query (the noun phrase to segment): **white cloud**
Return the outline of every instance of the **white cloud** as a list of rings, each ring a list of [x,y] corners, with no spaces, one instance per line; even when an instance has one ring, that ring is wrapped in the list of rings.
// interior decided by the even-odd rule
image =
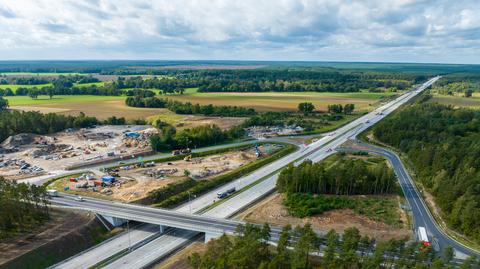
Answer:
[[[281,60],[402,61],[461,62],[480,63],[480,16],[480,2],[473,0],[367,0],[360,1],[342,0],[253,0],[236,1],[232,0],[90,0],[86,1],[68,0],[3,0],[0,4],[0,59],[57,59],[108,58],[167,59],[248,59]]]

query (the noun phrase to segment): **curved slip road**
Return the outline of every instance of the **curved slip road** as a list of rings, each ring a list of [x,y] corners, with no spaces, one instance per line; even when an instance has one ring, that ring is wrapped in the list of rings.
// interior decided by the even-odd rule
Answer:
[[[464,258],[467,256],[480,256],[479,252],[464,245],[453,239],[449,236],[439,227],[427,206],[400,158],[396,153],[387,149],[372,145],[363,143],[359,143],[357,148],[344,148],[345,151],[355,151],[362,150],[370,152],[370,153],[382,156],[388,159],[392,165],[406,199],[411,209],[413,220],[413,226],[415,233],[418,231],[418,227],[425,227],[429,238],[431,238],[434,248],[440,251],[449,246],[453,247],[456,253],[456,258]]]

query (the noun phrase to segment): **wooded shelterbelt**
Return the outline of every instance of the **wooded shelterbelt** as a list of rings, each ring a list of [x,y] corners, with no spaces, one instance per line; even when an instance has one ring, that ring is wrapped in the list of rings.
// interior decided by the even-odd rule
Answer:
[[[434,195],[436,204],[441,208],[444,219],[455,229],[463,233],[473,240],[480,241],[480,111],[448,106],[432,103],[418,103],[406,107],[377,124],[373,130],[376,138],[383,142],[393,146],[406,153],[411,161],[416,174],[416,178]]]
[[[208,146],[223,143],[226,141],[233,140],[242,137],[245,133],[241,126],[232,127],[231,129],[223,131],[217,125],[205,125],[184,129],[177,132],[176,128],[164,122],[157,122],[156,126],[160,133],[150,137],[150,141],[153,149],[159,151],[165,151],[173,149],[186,148],[192,148]]]
[[[453,249],[448,248],[437,257],[431,247],[423,247],[421,243],[393,240],[382,242],[377,242],[370,238],[361,236],[356,228],[347,228],[342,236],[331,230],[324,236],[317,235],[308,224],[303,227],[292,228],[287,225],[281,232],[277,246],[273,247],[267,243],[270,238],[270,227],[266,224],[261,227],[248,224],[238,226],[236,236],[230,237],[225,235],[208,243],[206,252],[201,254],[195,253],[188,258],[190,266],[195,269],[224,269],[229,268],[258,269],[298,269],[321,268],[360,268],[367,269],[390,268],[444,269],[453,268]],[[469,258],[461,264],[462,269],[478,268],[479,264],[475,258]],[[310,255],[319,251],[323,252],[323,257],[314,256]]]
[[[0,240],[10,236],[29,231],[45,221],[49,219],[48,197],[44,186],[29,185],[22,183],[18,184],[7,180],[0,176]]]
[[[145,97],[136,96],[127,98],[125,102],[128,106],[135,107],[158,108],[166,108],[175,113],[180,114],[192,114],[197,115],[199,114],[209,116],[240,117],[252,116],[256,114],[255,110],[251,108],[240,107],[236,106],[215,106],[211,104],[205,105],[193,104],[189,102],[185,103],[179,101],[171,100],[165,98],[151,97]]]

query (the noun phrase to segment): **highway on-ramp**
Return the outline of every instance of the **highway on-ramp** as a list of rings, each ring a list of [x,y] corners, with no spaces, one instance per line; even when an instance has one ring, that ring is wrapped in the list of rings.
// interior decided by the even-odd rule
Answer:
[[[480,256],[480,253],[454,240],[443,232],[436,222],[423,199],[415,184],[407,171],[400,158],[396,153],[390,150],[376,146],[363,143],[359,143],[353,147],[348,147],[341,150],[344,151],[354,151],[363,150],[387,158],[390,162],[398,179],[413,216],[413,227],[415,232],[417,232],[419,227],[425,227],[427,231],[428,236],[432,242],[434,247],[438,252],[450,245],[455,250],[456,258],[465,258],[465,255],[472,256]]]
[[[274,190],[277,176],[279,171],[285,166],[292,162],[297,164],[308,158],[314,161],[319,161],[333,153],[333,149],[337,147],[352,137],[374,124],[421,92],[439,79],[439,77],[435,77],[425,83],[421,86],[402,95],[394,100],[328,134],[321,139],[252,173],[235,181],[214,190],[176,209],[176,211],[185,213],[202,211],[203,215],[219,218],[227,218]],[[107,266],[107,268],[130,268],[135,259],[139,259],[139,252],[144,253],[144,263],[134,265],[139,268],[148,265],[148,262],[159,257],[153,257],[147,249],[153,245],[160,246],[169,242],[168,236],[161,236],[155,240]],[[238,190],[247,187],[249,189],[244,190],[230,199],[223,201],[214,207],[211,205],[217,201],[216,193],[224,191],[234,186]],[[167,255],[175,246],[166,250],[156,255]],[[206,207],[211,207],[210,210],[202,210]],[[183,244],[189,240],[185,238]]]

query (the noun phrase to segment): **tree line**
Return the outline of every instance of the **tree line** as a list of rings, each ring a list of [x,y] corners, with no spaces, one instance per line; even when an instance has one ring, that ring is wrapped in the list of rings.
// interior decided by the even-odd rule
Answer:
[[[440,255],[436,255],[431,247],[424,247],[418,242],[407,242],[403,240],[376,241],[366,236],[361,236],[357,228],[347,228],[341,236],[332,229],[325,235],[317,235],[309,224],[293,228],[289,226],[284,227],[281,232],[276,246],[271,246],[267,243],[271,238],[271,228],[266,224],[261,227],[250,224],[238,225],[235,236],[231,237],[224,235],[217,239],[208,242],[206,251],[202,254],[194,253],[187,258],[192,269],[224,269],[228,268],[257,269],[298,269],[321,268],[362,268],[367,269],[390,268],[444,269],[453,268],[453,249],[447,247]],[[479,262],[474,258],[469,258],[460,265],[462,269],[478,268]],[[321,252],[323,256],[313,255]]]
[[[410,159],[417,178],[427,190],[433,194],[436,203],[440,208],[444,218],[450,226],[466,235],[475,241],[480,242],[480,184],[480,143],[480,111],[431,103],[417,103],[404,108],[377,124],[373,130],[375,137],[381,141],[397,148],[406,153]]]
[[[348,114],[352,114],[355,109],[355,104],[344,104],[346,105],[338,104],[330,104],[332,105],[328,105],[328,111],[329,113],[342,114],[340,113]]]
[[[127,123],[136,124],[146,124],[145,120],[133,120],[127,121],[124,117],[119,118],[112,116],[103,121],[101,121],[94,117],[86,116],[82,111],[78,116],[63,115],[52,113],[45,114],[34,111],[30,111],[26,112],[13,110],[6,110],[8,103],[6,99],[0,98],[0,142],[12,135],[23,133],[48,134],[62,131],[69,128],[85,128],[94,126],[99,124],[122,125]],[[6,103],[7,106],[1,105]]]
[[[12,135],[15,135],[20,133],[24,133],[47,134],[62,131],[68,128],[81,128],[90,127],[100,123],[95,117],[90,117],[81,112],[79,116],[68,116],[52,113],[44,114],[34,111],[22,112],[24,111],[0,111],[0,142]]]
[[[199,114],[209,116],[241,117],[246,117],[251,116],[256,114],[255,110],[251,108],[240,107],[236,106],[215,106],[211,104],[207,105],[193,104],[189,102],[184,103],[179,101],[172,100],[164,98],[152,97],[130,96],[127,97],[125,102],[128,106],[135,107],[160,108],[166,108],[178,114]]]
[[[9,77],[5,76],[5,77],[0,79],[0,85],[16,84],[17,85],[35,85],[46,84],[50,82],[49,80],[41,77]]]
[[[269,91],[282,92],[298,92],[305,91],[328,92],[357,92],[362,89],[381,88],[388,88],[392,87],[402,90],[408,88],[414,82],[423,79],[415,75],[399,74],[393,75],[388,73],[350,72],[342,72],[323,69],[317,70],[290,70],[205,70],[201,72],[187,74],[191,77],[201,75],[202,79],[198,82],[199,92],[265,92]]]
[[[0,239],[4,239],[11,236],[32,230],[49,218],[49,206],[48,198],[45,187],[41,186],[31,185],[23,183],[18,184],[14,182],[5,180],[3,177],[0,177]]]

